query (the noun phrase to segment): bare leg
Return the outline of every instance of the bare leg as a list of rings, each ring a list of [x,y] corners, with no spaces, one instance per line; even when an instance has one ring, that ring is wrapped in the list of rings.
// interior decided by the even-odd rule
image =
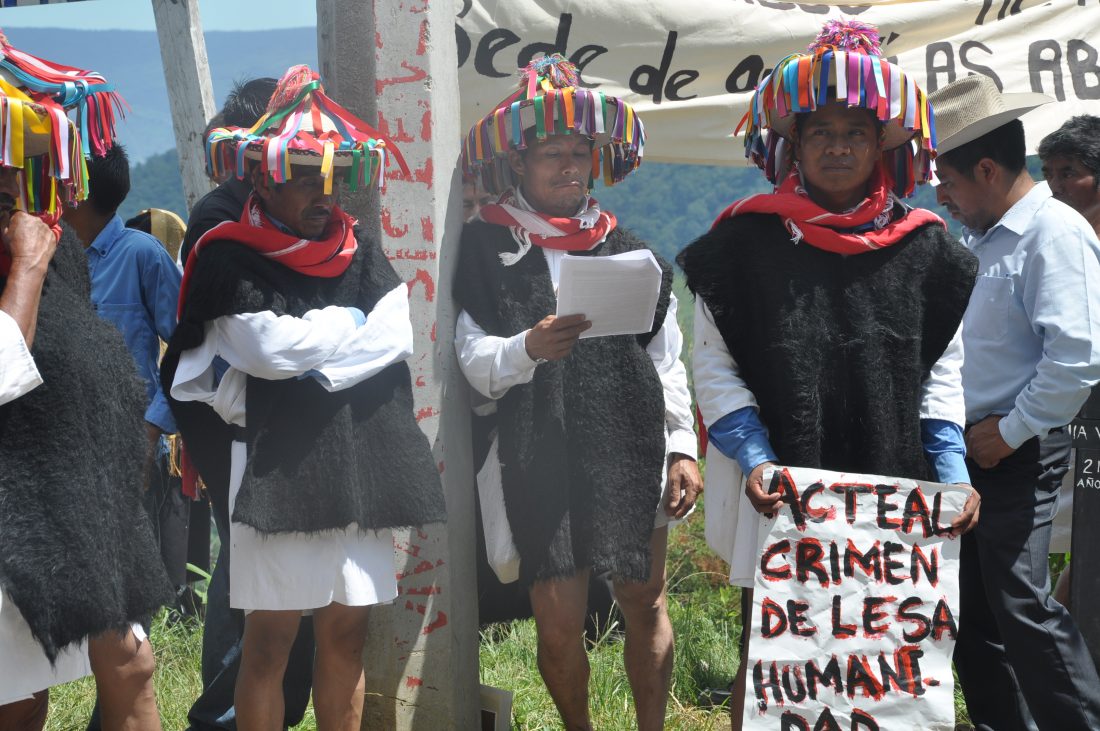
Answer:
[[[746,688],[746,673],[748,665],[748,654],[753,593],[753,589],[741,588],[741,595],[742,622],[743,626],[739,666],[732,685],[732,693],[730,703],[731,731],[740,731],[743,723]]]
[[[108,631],[89,640],[88,651],[99,697],[102,727],[106,731],[160,731],[161,725],[155,697],[153,681],[155,663],[151,643],[146,639],[140,642],[132,631],[121,633]]]
[[[568,731],[592,731],[588,703],[589,663],[582,640],[587,602],[588,570],[584,570],[570,578],[536,583],[530,588],[530,597],[538,634],[538,666],[540,673]]]
[[[29,699],[0,706],[0,731],[41,731],[45,723],[48,707],[48,689],[36,693]]]
[[[314,613],[314,628],[316,644],[316,655],[313,680],[313,700],[319,731],[359,731],[363,712],[364,694],[363,650],[367,633],[368,606],[351,607],[334,603]]]
[[[615,582],[614,592],[626,624],[624,659],[634,701],[639,731],[658,731],[663,728],[673,662],[674,642],[672,628],[668,617],[665,587],[665,565],[668,528],[663,527],[653,531],[651,539],[651,552],[652,556],[649,581],[645,583]]]
[[[291,647],[296,637],[301,614],[298,610],[279,611],[257,610],[246,615],[240,668],[234,695],[238,731],[282,731],[284,715],[283,680]]]

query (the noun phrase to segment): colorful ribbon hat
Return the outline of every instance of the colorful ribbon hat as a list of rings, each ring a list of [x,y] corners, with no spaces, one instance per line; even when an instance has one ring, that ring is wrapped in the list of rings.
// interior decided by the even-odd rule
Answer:
[[[882,57],[878,30],[860,21],[828,21],[806,53],[788,55],[761,81],[752,97],[750,108],[737,127],[737,132],[745,128],[746,155],[762,168],[773,183],[781,178],[788,159],[788,144],[797,113],[810,113],[825,104],[839,103],[870,110],[883,125],[885,134],[884,169],[894,182],[895,193],[908,196],[917,184],[930,180],[936,140],[934,113],[923,90],[898,66]]]
[[[122,100],[100,74],[47,61],[12,47],[5,36],[0,33],[0,164],[23,170],[20,208],[33,213],[55,213],[59,199],[72,204],[86,197],[87,178],[86,155],[105,153],[113,143],[116,110],[122,112]],[[67,115],[67,110],[73,110],[77,119],[76,125]]]
[[[467,179],[480,178],[481,187],[492,193],[500,193],[518,182],[506,158],[510,150],[523,150],[526,146],[524,133],[533,128],[539,141],[551,135],[578,134],[594,139],[591,179],[603,177],[605,184],[612,185],[620,181],[641,164],[645,136],[643,124],[630,105],[618,98],[581,87],[576,66],[557,53],[533,61],[519,72],[519,88],[471,128],[464,141],[462,153],[463,172]]]
[[[206,139],[207,172],[216,178],[232,173],[242,179],[247,173],[246,159],[259,161],[262,170],[279,183],[291,178],[291,165],[316,166],[325,180],[325,193],[331,193],[333,176],[340,173],[352,191],[376,181],[379,186],[384,185],[384,172],[390,153],[405,174],[409,173],[408,168],[395,145],[383,135],[327,96],[317,73],[304,64],[290,68],[278,83],[264,114],[252,128],[234,127],[213,129]]]

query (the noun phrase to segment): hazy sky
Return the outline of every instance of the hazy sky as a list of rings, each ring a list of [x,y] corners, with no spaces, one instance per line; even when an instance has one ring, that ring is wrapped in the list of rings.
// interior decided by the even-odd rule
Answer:
[[[0,27],[52,27],[69,28],[151,30],[155,28],[151,0],[84,0],[79,2],[0,8]],[[204,30],[255,30],[310,26],[316,26],[316,5],[314,0],[200,0],[200,12]]]

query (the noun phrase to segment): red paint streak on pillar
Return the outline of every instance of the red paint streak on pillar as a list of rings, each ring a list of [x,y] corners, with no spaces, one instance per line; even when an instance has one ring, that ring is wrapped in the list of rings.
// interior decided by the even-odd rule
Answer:
[[[430,407],[424,407],[418,410],[415,416],[415,419],[417,423],[425,419],[439,415],[440,412],[434,408],[429,406]]]
[[[394,544],[395,549],[404,552],[413,557],[418,557],[421,549],[419,545],[410,544],[406,546],[403,546],[395,542]]]
[[[397,76],[393,77],[376,79],[376,94],[381,95],[387,86],[408,83],[412,83],[427,78],[427,73],[425,70],[410,64],[406,61],[402,61],[400,66],[411,73],[406,76]]]
[[[437,256],[436,252],[424,249],[414,250],[410,248],[395,249],[391,254],[387,252],[387,257],[391,259],[422,261],[435,260]]]
[[[427,540],[429,537],[427,533],[418,527],[416,530],[418,537],[422,540]]]
[[[416,56],[422,56],[426,53],[428,38],[428,25],[427,18],[421,21],[419,32],[418,44],[416,52]]]
[[[411,143],[416,141],[415,137],[406,131],[403,117],[396,118],[397,133],[392,132],[389,122],[381,111],[378,112],[379,131],[395,142],[406,143]]]
[[[415,387],[422,388],[426,387],[426,383],[423,376],[418,376],[415,380]]]
[[[437,324],[433,322],[431,330],[430,337],[431,342],[436,342],[436,330]]]
[[[428,596],[441,594],[442,590],[440,587],[432,585],[433,586],[428,586],[408,589],[405,593],[412,595],[421,595]]]
[[[437,469],[440,474],[442,474],[445,470],[445,463],[444,461],[440,461],[437,465]]]
[[[388,179],[398,180],[423,184],[430,189],[432,188],[434,167],[432,159],[428,158],[423,166],[412,171],[410,175],[406,175],[404,171],[397,169],[387,172]]]
[[[395,577],[400,580],[410,576],[432,570],[442,564],[441,560],[435,564],[427,560],[423,560],[409,571],[405,572],[398,572]]]
[[[377,49],[383,49],[383,43],[382,36],[380,32],[376,31],[375,36],[375,44]]]
[[[435,620],[425,626],[422,632],[425,636],[443,627],[448,623],[447,616],[443,611],[439,611]]]
[[[409,226],[397,227],[393,225],[389,210],[383,209],[381,213],[381,224],[386,235],[392,238],[402,238],[406,236],[409,230]]]
[[[423,679],[412,676],[406,676],[406,684],[407,688],[414,688],[419,687],[423,685]]]
[[[435,290],[435,284],[429,272],[424,269],[418,269],[412,279],[407,283],[410,291],[410,296],[417,283],[423,284],[425,292],[424,295],[427,302],[434,302]]]
[[[434,226],[430,216],[420,218],[423,240],[427,243],[434,243]]]
[[[422,117],[420,134],[423,141],[431,141],[431,111],[429,110],[425,111]]]

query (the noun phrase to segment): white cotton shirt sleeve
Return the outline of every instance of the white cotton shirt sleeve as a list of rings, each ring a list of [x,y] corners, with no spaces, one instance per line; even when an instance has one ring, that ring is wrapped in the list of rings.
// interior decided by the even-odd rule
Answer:
[[[686,369],[680,358],[683,344],[683,337],[677,322],[678,299],[672,294],[662,326],[647,346],[647,351],[653,362],[662,383],[665,405],[665,417],[669,452],[686,455],[694,459],[697,455],[697,443]]]
[[[708,426],[725,416],[747,406],[757,407],[756,399],[740,375],[739,368],[729,352],[708,308],[701,300],[696,299],[694,325],[693,373],[696,398],[704,423]]]
[[[7,403],[29,392],[43,382],[20,329],[15,320],[5,312],[0,311],[0,404]]]
[[[528,383],[532,380],[537,364],[527,353],[525,346],[526,330],[507,338],[488,335],[464,309],[456,322],[455,345],[461,370],[472,387],[486,398],[496,400],[502,398],[512,386]]]
[[[964,359],[964,351],[962,337],[962,324],[959,328],[943,354],[933,366],[928,377],[922,386],[922,395],[919,418],[943,420],[965,426],[966,414],[962,383],[962,370]]]

